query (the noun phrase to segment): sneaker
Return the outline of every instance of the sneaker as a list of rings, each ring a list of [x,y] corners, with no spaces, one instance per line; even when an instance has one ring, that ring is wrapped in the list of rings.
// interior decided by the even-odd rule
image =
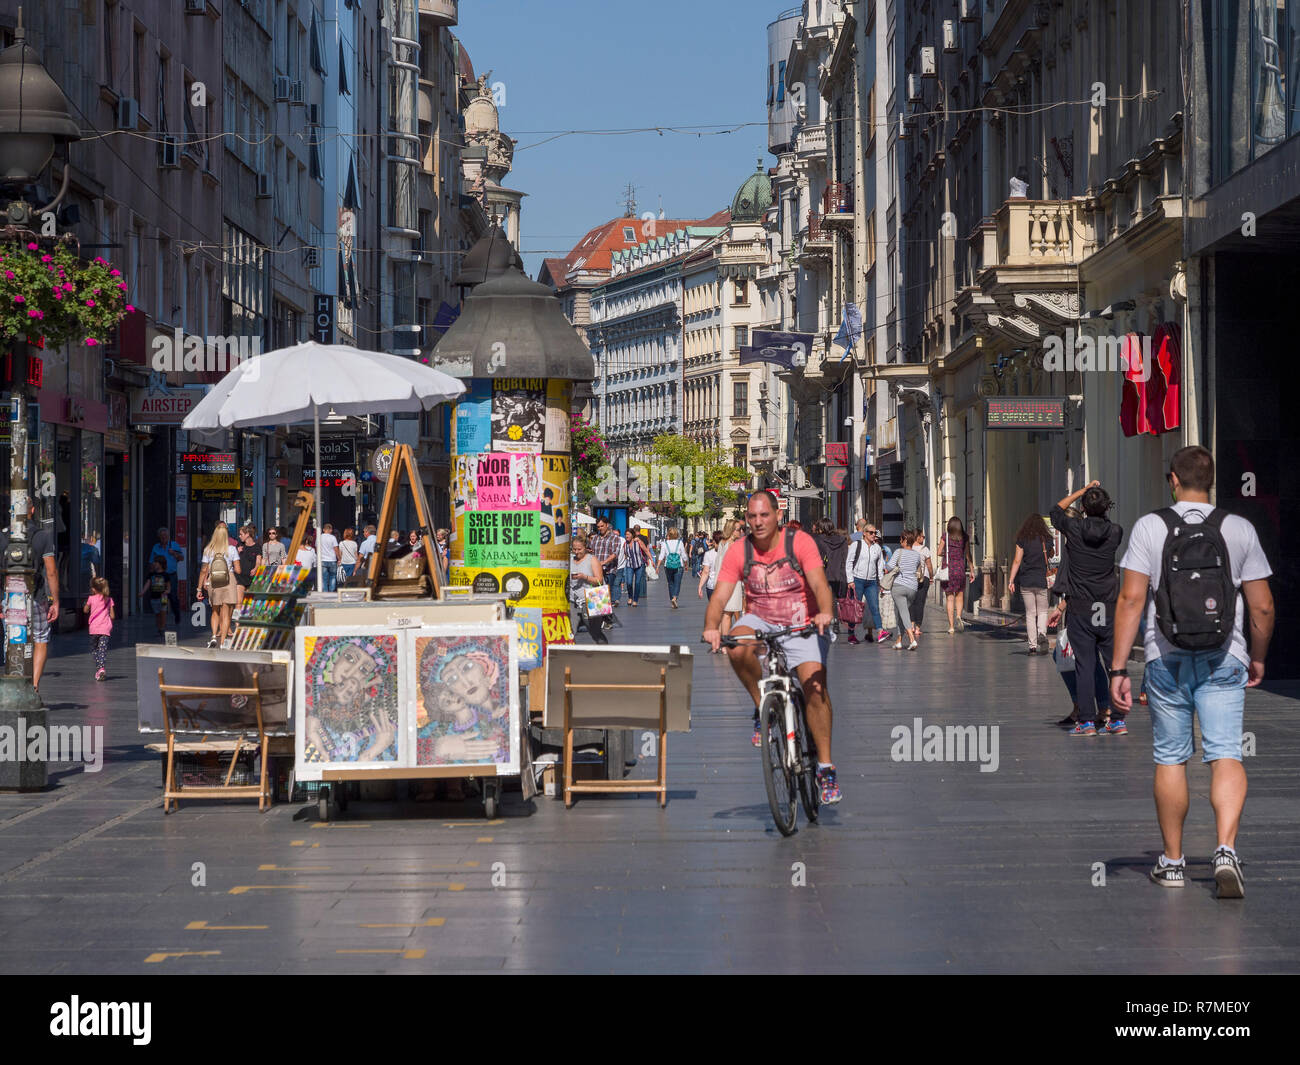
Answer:
[[[761,737],[762,733],[760,722],[756,720],[753,724],[752,745],[756,748],[761,747],[762,743]]]
[[[911,651],[915,651],[919,649],[919,644],[914,638],[907,649]]]
[[[857,645],[860,641],[854,635],[850,635],[847,641],[848,645]]]
[[[1242,898],[1244,894],[1244,880],[1241,870],[1241,863],[1239,858],[1225,847],[1219,846],[1213,857],[1214,874],[1217,887],[1217,898],[1228,899]]]
[[[824,805],[838,804],[841,800],[841,792],[837,782],[835,766],[831,765],[817,771],[816,782],[820,790],[820,802]]]
[[[1101,732],[1108,735],[1127,735],[1128,731],[1124,720],[1110,720],[1104,727]]]
[[[1089,736],[1094,737],[1098,734],[1096,728],[1093,722],[1078,722],[1075,726],[1068,734],[1071,736]]]
[[[207,643],[207,648],[210,649],[217,647],[217,641],[216,637],[211,637]]]
[[[886,641],[890,638],[891,634],[890,630],[881,630],[877,637],[877,643],[882,643]]]
[[[1056,723],[1058,727],[1065,729],[1072,729],[1077,723],[1077,719],[1072,713]]]
[[[1166,864],[1159,860],[1149,873],[1150,879],[1161,886],[1168,888],[1181,888],[1185,886],[1185,862],[1174,864]]]
[[[95,677],[96,681],[106,681],[106,673],[105,669],[101,668],[96,671]]]
[[[1031,656],[1039,654],[1038,649],[1036,645],[1030,644],[1026,653]]]

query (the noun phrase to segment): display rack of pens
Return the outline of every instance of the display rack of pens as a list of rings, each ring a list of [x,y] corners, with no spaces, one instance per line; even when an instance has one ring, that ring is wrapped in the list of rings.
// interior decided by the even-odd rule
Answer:
[[[247,591],[236,612],[234,619],[236,626],[232,648],[238,650],[273,650],[293,647],[293,630],[303,619],[306,605],[298,600],[310,590],[313,572],[310,567],[292,564],[277,566],[260,565],[254,569]]]

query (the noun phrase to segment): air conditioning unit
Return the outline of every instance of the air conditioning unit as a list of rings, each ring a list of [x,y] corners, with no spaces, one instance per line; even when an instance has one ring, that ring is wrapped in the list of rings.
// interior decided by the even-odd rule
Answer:
[[[947,54],[955,54],[960,51],[958,34],[956,20],[944,20],[942,29],[943,37],[943,51]]]
[[[176,136],[165,135],[160,140],[159,167],[169,169],[180,168],[180,146]]]
[[[307,121],[309,125],[315,126],[320,125],[320,105],[315,103],[306,104],[307,108]]]
[[[316,247],[308,247],[304,249],[304,266],[308,269],[314,269],[320,267],[320,250]]]
[[[269,198],[272,196],[272,184],[270,172],[259,172],[256,176],[257,180],[256,197],[260,199]]]
[[[299,106],[303,105],[305,101],[305,87],[303,82],[300,80],[291,83],[289,95],[289,100],[292,105]]]
[[[116,128],[120,130],[133,130],[137,127],[139,116],[139,108],[138,103],[134,98],[122,97],[118,99],[116,115]]]
[[[904,114],[900,112],[899,117],[898,139],[902,140],[906,140],[910,138],[910,124]]]
[[[185,0],[184,8],[187,15],[202,15],[206,13],[206,0]]]
[[[960,21],[965,22],[978,22],[980,18],[979,5],[980,0],[959,0]]]
[[[935,50],[932,46],[924,46],[919,49],[919,56],[920,72],[923,77],[937,77],[936,67]]]
[[[291,80],[287,75],[277,75],[274,79],[273,86],[274,98],[276,102],[286,102],[290,100]]]
[[[907,78],[907,98],[909,102],[921,102],[923,98],[920,75],[914,74],[909,74]]]

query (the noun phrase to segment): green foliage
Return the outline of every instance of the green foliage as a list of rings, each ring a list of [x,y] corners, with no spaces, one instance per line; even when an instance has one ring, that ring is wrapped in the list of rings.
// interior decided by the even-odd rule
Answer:
[[[580,415],[574,413],[571,417],[571,436],[572,470],[577,478],[579,498],[589,499],[599,478],[599,469],[610,461],[608,447],[596,424],[588,422]]]
[[[651,448],[650,462],[661,467],[698,468],[703,470],[703,517],[711,521],[721,518],[727,508],[739,508],[743,504],[744,494],[733,489],[732,484],[745,482],[748,476],[746,471],[731,464],[731,454],[723,449],[706,449],[690,438],[677,434],[666,434],[657,436]],[[681,508],[676,504],[670,504],[669,509],[675,511]]]
[[[39,241],[29,238],[0,242],[0,341],[23,339],[33,342],[43,339],[46,346],[57,347],[68,342],[93,346],[106,342],[116,325],[132,307],[127,302],[127,286],[120,272],[100,257],[87,263],[76,256],[75,242],[68,238]]]

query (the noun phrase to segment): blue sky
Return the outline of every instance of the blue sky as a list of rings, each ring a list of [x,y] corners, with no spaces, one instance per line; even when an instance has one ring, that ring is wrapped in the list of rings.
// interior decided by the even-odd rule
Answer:
[[[506,105],[501,111],[502,130],[517,140],[514,168],[504,183],[527,193],[522,210],[522,249],[529,276],[536,277],[543,257],[565,254],[589,228],[621,214],[626,184],[637,184],[638,213],[663,207],[667,217],[703,217],[726,206],[761,154],[767,167],[765,123],[718,136],[642,133],[619,136],[567,136],[530,148],[553,134],[533,131],[766,122],[766,25],[791,3],[756,4],[703,0],[659,0],[651,5],[631,0],[461,0],[456,34],[466,47],[478,76],[491,70],[491,80],[505,85]]]

